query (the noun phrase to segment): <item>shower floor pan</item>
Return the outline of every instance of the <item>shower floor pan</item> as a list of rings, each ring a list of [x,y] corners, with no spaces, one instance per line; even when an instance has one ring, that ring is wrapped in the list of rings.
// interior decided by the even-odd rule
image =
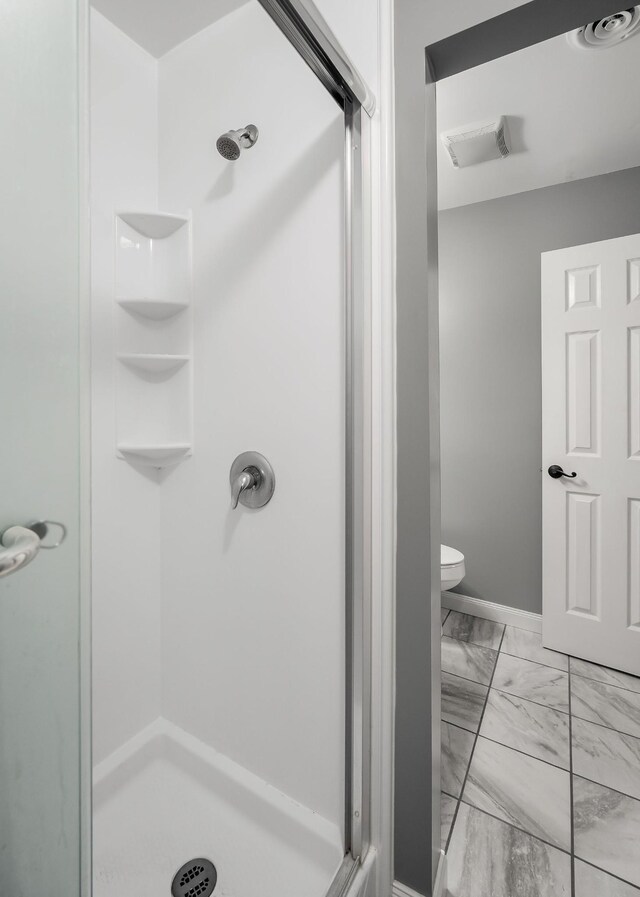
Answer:
[[[173,874],[190,858],[203,857],[212,860],[219,876],[213,897],[323,897],[342,860],[341,838],[338,828],[167,721],[158,720],[96,767],[94,778],[93,868],[95,897],[170,897]]]

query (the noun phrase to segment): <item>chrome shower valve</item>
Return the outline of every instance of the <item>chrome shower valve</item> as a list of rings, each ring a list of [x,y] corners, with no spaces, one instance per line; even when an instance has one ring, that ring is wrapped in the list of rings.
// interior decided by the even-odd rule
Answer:
[[[230,473],[230,479],[232,502],[232,508],[236,509],[239,502],[246,507],[256,509],[264,506],[271,500],[275,487],[275,476],[272,467],[264,456],[256,452],[249,451],[241,454],[234,460]]]

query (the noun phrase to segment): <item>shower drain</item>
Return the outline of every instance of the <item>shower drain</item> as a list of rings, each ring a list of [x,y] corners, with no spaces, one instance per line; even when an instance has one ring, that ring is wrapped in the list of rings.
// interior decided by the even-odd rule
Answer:
[[[203,858],[196,858],[188,861],[177,871],[172,881],[171,892],[172,897],[210,897],[214,890],[217,880],[217,870],[210,860]]]

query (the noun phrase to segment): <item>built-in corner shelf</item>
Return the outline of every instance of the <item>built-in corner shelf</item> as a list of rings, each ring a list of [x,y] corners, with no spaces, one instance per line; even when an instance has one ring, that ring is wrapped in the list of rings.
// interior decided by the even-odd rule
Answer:
[[[151,239],[166,239],[190,221],[187,217],[169,213],[155,212],[119,212],[117,216],[140,234]]]
[[[123,298],[117,300],[119,305],[126,310],[145,318],[152,320],[164,320],[173,317],[188,308],[188,303],[186,302],[146,298]]]
[[[118,451],[126,458],[139,465],[158,469],[162,469],[176,465],[191,453],[191,445],[186,443],[174,443],[176,444],[152,445],[137,445],[117,444]]]
[[[189,361],[189,355],[157,354],[123,354],[117,355],[120,361],[130,367],[146,373],[159,374],[176,371]]]
[[[115,360],[116,402],[116,443],[118,456],[138,468],[171,469],[192,454],[193,412],[193,367],[191,363],[193,340],[193,317],[191,313],[192,278],[191,225],[189,216],[157,211],[116,211],[115,216],[115,300],[119,307],[116,324]]]

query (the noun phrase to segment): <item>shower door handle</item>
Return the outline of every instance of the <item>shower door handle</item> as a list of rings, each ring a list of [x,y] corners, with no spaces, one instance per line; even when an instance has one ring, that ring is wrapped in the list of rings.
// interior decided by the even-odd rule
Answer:
[[[0,578],[7,576],[27,566],[37,555],[40,549],[54,549],[58,547],[65,541],[67,533],[66,526],[60,522],[47,520],[37,520],[25,526],[13,525],[0,534]]]
[[[36,558],[41,546],[41,539],[34,531],[25,527],[15,525],[5,530],[0,537],[0,578],[11,574],[23,568]]]

